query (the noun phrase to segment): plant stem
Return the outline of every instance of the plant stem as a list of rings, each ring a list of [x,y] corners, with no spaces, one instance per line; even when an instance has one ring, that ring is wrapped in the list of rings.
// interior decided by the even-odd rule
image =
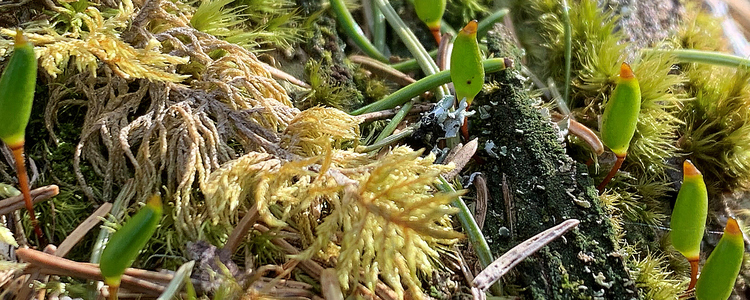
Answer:
[[[478,23],[477,38],[480,39],[485,36],[494,24],[506,15],[510,11],[507,9],[501,9],[483,19]],[[393,68],[403,72],[415,70],[419,66],[416,60],[410,59],[397,63],[391,65]],[[443,21],[441,24],[441,30],[447,33],[451,33],[452,36],[456,36],[456,31],[448,24]],[[437,54],[437,50],[433,50],[427,53],[434,58]],[[480,50],[487,51],[486,45],[480,43]]]
[[[417,96],[425,91],[429,90],[450,82],[450,70],[445,70],[432,75],[427,76],[414,83],[402,88],[378,101],[372,103],[368,105],[351,112],[352,115],[356,115],[389,109],[405,103],[412,98]],[[499,71],[505,69],[505,58],[495,58],[483,61],[484,68],[486,73],[490,73]]]
[[[394,117],[390,121],[387,125],[381,132],[376,139],[374,143],[375,144],[379,142],[387,137],[392,133],[393,133],[398,125],[408,113],[414,105],[416,101],[412,100],[407,102],[402,106]]]
[[[616,161],[609,173],[607,175],[597,188],[600,195],[603,193],[604,189],[620,168],[623,163],[625,158],[627,154],[626,154],[622,156],[616,155]]]
[[[412,54],[423,71],[427,75],[432,75],[439,72],[439,69],[433,59],[425,49],[411,30],[406,25],[387,0],[372,0],[380,9],[394,30],[401,39]],[[446,88],[438,86],[437,93],[437,98],[442,99],[448,92]]]
[[[562,0],[563,9],[562,12],[562,16],[564,28],[564,43],[565,49],[564,53],[565,65],[565,82],[563,98],[564,102],[568,105],[570,105],[569,98],[570,94],[571,78],[571,62],[572,40],[572,30],[570,18],[569,13],[569,8],[567,0]]]
[[[181,266],[176,272],[173,278],[168,285],[165,290],[156,300],[166,300],[173,299],[176,295],[181,289],[185,282],[190,280],[190,277],[195,261],[189,261]]]
[[[477,36],[478,39],[485,36],[494,24],[500,20],[506,15],[508,14],[509,10],[506,8],[497,11],[483,19],[478,23]]]
[[[373,20],[373,28],[372,35],[373,43],[376,49],[381,53],[385,53],[386,27],[385,17],[381,11],[374,2],[370,2],[372,10]]]
[[[663,54],[670,54],[675,56],[680,62],[691,63],[701,63],[732,67],[750,67],[750,60],[745,58],[729,54],[711,51],[694,50],[688,49],[671,50],[649,49],[644,49],[644,51]]]
[[[396,134],[388,136],[380,141],[366,147],[358,152],[364,153],[374,151],[391,144],[397,142],[397,141],[414,133],[415,129],[419,127],[419,123],[411,125],[402,131]]]
[[[486,240],[468,207],[460,196],[456,196],[456,197],[451,204],[459,210],[457,214],[460,223],[467,236],[470,243],[474,248],[478,258],[483,268],[485,268],[493,262],[493,256]],[[440,183],[437,187],[441,192],[448,193],[454,193],[455,189],[449,184],[445,178],[441,175],[439,179]],[[493,293],[500,295],[501,288],[497,283],[493,287]]]
[[[14,158],[16,166],[17,175],[19,182],[19,186],[24,198],[25,206],[29,214],[30,219],[34,228],[34,231],[39,241],[41,247],[45,242],[44,236],[34,212],[32,198],[31,198],[28,175],[25,165],[24,154],[24,145],[22,142],[19,146],[11,148]]]
[[[365,36],[361,28],[354,20],[351,14],[347,9],[344,0],[330,0],[331,6],[340,24],[347,36],[349,36],[362,51],[369,56],[374,58],[383,62],[388,62],[388,60]]]

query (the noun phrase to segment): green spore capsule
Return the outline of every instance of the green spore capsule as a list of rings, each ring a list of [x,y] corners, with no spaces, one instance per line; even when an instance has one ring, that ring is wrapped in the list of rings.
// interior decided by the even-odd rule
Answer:
[[[428,27],[432,33],[437,43],[439,44],[441,40],[440,31],[440,25],[446,6],[447,0],[415,0],[414,2],[415,10],[419,19],[423,21]]]
[[[701,300],[725,300],[729,298],[733,289],[742,264],[744,251],[744,243],[743,236],[738,224],[735,219],[731,218],[727,221],[723,236],[705,263],[700,277],[697,282],[695,292],[696,299]]]
[[[605,106],[604,112],[602,116],[601,137],[603,144],[610,148],[615,155],[617,159],[613,167],[603,181],[597,188],[601,194],[607,184],[617,172],[624,161],[631,140],[635,132],[641,104],[641,96],[639,84],[633,73],[631,68],[627,63],[623,62],[621,66],[619,78],[615,88]]]
[[[28,177],[25,165],[24,154],[25,130],[29,120],[33,103],[36,82],[37,68],[37,63],[32,44],[26,39],[21,30],[17,30],[14,42],[14,50],[6,67],[0,79],[0,138],[12,151],[14,157],[20,189],[24,197],[25,206],[29,213],[30,219],[34,227],[35,234],[39,238],[40,244],[44,244],[44,236],[38,223],[33,208],[33,203],[31,198]]]
[[[707,216],[708,206],[708,196],[707,189],[702,174],[688,159],[683,164],[683,182],[678,194],[671,218],[671,238],[673,246],[689,260],[691,268],[691,280],[688,289],[692,289],[696,283],[698,272],[700,256],[700,246],[704,233]]]
[[[472,103],[474,98],[481,90],[484,83],[485,71],[482,62],[482,57],[477,40],[477,32],[478,24],[476,20],[472,20],[460,31],[455,39],[451,55],[450,67],[451,77],[454,87],[457,101],[461,102],[464,98],[469,106]],[[469,139],[468,124],[466,117],[461,128],[462,135],[466,141]]]
[[[477,41],[476,36],[478,25],[477,21],[473,20],[466,25],[458,34],[454,42],[450,64],[451,79],[455,88],[457,100],[460,101],[465,98],[468,104],[471,104],[474,98],[481,90],[484,83],[485,71],[482,62],[482,58]]]
[[[118,230],[113,234],[102,253],[100,266],[101,272],[105,282],[109,287],[110,295],[109,299],[116,299],[121,277],[124,273],[126,268],[130,267],[139,253],[156,230],[162,215],[162,204],[160,195],[154,195],[148,200],[147,204]]]
[[[23,147],[25,131],[27,125],[30,117],[33,101],[36,82],[37,68],[37,61],[34,53],[33,46],[24,36],[20,30],[18,30],[15,37],[14,51],[0,79],[0,119],[2,123],[0,127],[0,139],[12,149],[19,147]]]

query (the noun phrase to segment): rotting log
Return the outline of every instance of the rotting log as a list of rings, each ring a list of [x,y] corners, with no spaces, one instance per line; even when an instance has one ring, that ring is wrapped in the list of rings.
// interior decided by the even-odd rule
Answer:
[[[479,113],[470,119],[472,132],[479,138],[479,170],[485,174],[490,194],[495,196],[489,201],[488,216],[508,216],[487,218],[483,232],[487,238],[495,257],[500,257],[507,250],[540,232],[571,218],[579,219],[581,224],[562,239],[553,242],[530,257],[516,267],[517,283],[529,288],[525,292],[529,299],[639,299],[637,289],[619,252],[614,228],[600,202],[586,166],[573,161],[566,153],[555,126],[532,105],[536,100],[529,97],[517,72],[513,70],[499,72],[493,79],[496,87],[477,98],[474,108]],[[505,197],[503,191],[503,182],[507,185]]]

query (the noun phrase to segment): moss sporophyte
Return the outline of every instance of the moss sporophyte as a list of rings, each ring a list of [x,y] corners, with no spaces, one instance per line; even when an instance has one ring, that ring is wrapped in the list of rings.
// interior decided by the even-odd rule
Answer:
[[[610,148],[616,157],[616,162],[605,178],[597,188],[601,194],[608,183],[617,172],[621,166],[627,154],[630,142],[634,135],[641,106],[641,95],[638,81],[633,73],[631,67],[624,61],[621,65],[618,82],[615,88],[606,104],[602,118],[601,134],[603,144]]]
[[[477,32],[478,24],[476,20],[472,20],[465,27],[461,29],[454,42],[450,63],[451,79],[454,85],[457,101],[465,101],[470,105],[473,101],[475,97],[481,90],[484,83],[485,71],[482,62],[482,56],[480,52],[477,40]],[[463,137],[468,140],[468,125],[465,120],[462,130]]]
[[[17,29],[15,37],[15,47],[7,66],[0,79],[0,119],[2,123],[0,127],[0,138],[12,151],[15,160],[20,189],[24,197],[24,201],[37,236],[43,244],[43,234],[34,214],[33,205],[30,193],[29,182],[25,166],[24,154],[25,132],[30,117],[36,83],[37,63],[32,44],[24,36],[21,31]]]
[[[117,299],[117,294],[122,276],[127,268],[131,266],[138,254],[143,248],[151,237],[159,224],[163,209],[160,195],[153,195],[144,207],[130,219],[118,230],[113,234],[101,256],[100,269],[105,282],[109,287],[109,299]]]
[[[442,18],[446,8],[447,0],[415,0],[414,5],[417,15],[428,27],[436,40],[437,44],[440,44],[441,38],[440,31]]]
[[[743,235],[736,220],[732,218],[729,218],[725,227],[723,235],[716,247],[705,262],[702,273],[696,284],[695,295],[697,300],[725,300],[729,298],[733,289],[742,264],[744,251],[744,242]]]
[[[681,187],[679,191],[671,219],[671,238],[673,246],[689,260],[691,268],[691,280],[688,289],[692,289],[696,283],[698,273],[700,256],[700,245],[703,237],[707,215],[708,207],[708,195],[706,185],[700,172],[688,159],[683,164],[684,179]]]

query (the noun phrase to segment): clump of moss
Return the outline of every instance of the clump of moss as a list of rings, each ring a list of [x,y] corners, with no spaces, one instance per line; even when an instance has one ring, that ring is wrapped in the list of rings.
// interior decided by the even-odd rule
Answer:
[[[687,102],[681,116],[687,121],[681,129],[680,147],[703,173],[713,195],[726,191],[750,188],[750,142],[747,138],[750,134],[750,114],[747,109],[750,105],[750,89],[747,85],[750,75],[747,70],[710,66],[695,66],[686,71],[689,81],[686,92],[694,96],[694,101]]]
[[[666,160],[677,155],[674,132],[682,123],[674,114],[680,106],[681,98],[671,91],[685,79],[671,71],[674,60],[667,55],[643,54],[633,55],[626,52],[627,44],[624,36],[617,28],[617,18],[610,12],[605,12],[592,0],[570,1],[570,23],[572,31],[571,58],[572,82],[571,98],[568,104],[576,119],[593,129],[597,129],[603,106],[614,87],[621,63],[630,57],[634,57],[630,63],[641,85],[642,103],[637,129],[629,150],[624,170],[636,173],[635,178],[650,172],[651,176],[664,175],[669,166]],[[551,76],[558,86],[565,86],[564,74],[564,25],[562,19],[562,7],[560,1],[546,0],[537,0],[524,7],[519,7],[522,13],[518,20],[521,40],[528,50],[528,64],[531,70],[543,80]]]
[[[685,289],[687,285],[686,281],[681,279],[671,270],[666,256],[650,253],[643,255],[634,254],[629,263],[631,271],[631,276],[637,281],[636,285],[644,299],[651,300],[670,300],[675,299],[676,295],[680,295]]]
[[[680,116],[686,122],[679,130],[680,138],[678,146],[704,174],[711,194],[717,196],[725,191],[747,190],[750,186],[750,141],[746,138],[750,133],[750,114],[747,109],[750,105],[750,89],[747,85],[750,80],[750,70],[694,63],[679,65],[688,80],[683,91],[693,100],[686,102]],[[676,40],[683,48],[718,51],[727,48],[717,19],[704,13],[694,13],[685,23]]]
[[[447,0],[446,12],[444,18],[446,20],[457,28],[461,28],[470,21],[476,19],[480,19],[490,11],[490,7],[494,1],[482,0]]]
[[[294,2],[289,0],[202,0],[190,19],[190,25],[199,30],[254,51],[258,51],[267,46],[279,48],[286,50],[291,50],[296,42],[300,42],[306,23],[295,8]]]
[[[303,110],[316,106],[322,106],[340,109],[348,111],[361,105],[360,99],[362,98],[359,91],[348,86],[334,78],[322,68],[322,63],[314,60],[309,60],[305,67],[308,77],[308,81],[312,88],[308,93],[296,101],[296,107]]]

